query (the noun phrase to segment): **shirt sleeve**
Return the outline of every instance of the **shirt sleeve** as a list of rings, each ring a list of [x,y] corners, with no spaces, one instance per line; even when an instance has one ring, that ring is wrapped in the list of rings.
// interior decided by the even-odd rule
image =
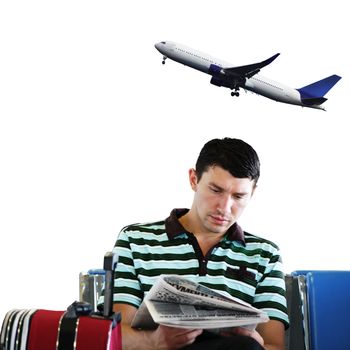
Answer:
[[[114,303],[124,303],[129,304],[138,308],[142,302],[144,294],[141,288],[134,265],[134,260],[127,229],[125,227],[120,233],[113,251],[118,254],[118,261],[115,273],[113,299]]]
[[[137,308],[139,307],[143,299],[144,294],[141,288],[136,272],[134,264],[132,248],[131,248],[129,235],[127,227],[120,232],[116,243],[112,251],[117,254],[118,260],[114,275],[113,298],[113,303],[121,303],[128,304]],[[104,303],[104,298],[103,293],[98,302],[99,306]]]
[[[271,319],[280,321],[285,324],[285,328],[289,328],[289,320],[287,311],[286,290],[283,267],[281,257],[278,248],[274,248],[272,251],[265,269],[264,273],[257,286],[253,306],[265,311]]]

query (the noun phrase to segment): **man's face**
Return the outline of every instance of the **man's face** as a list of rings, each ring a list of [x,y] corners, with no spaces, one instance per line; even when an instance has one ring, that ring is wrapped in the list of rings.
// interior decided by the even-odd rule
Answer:
[[[196,225],[202,232],[224,234],[230,226],[234,224],[238,219],[249,202],[255,188],[254,181],[247,178],[235,178],[229,172],[218,166],[207,168],[209,169],[203,173],[199,183],[196,174],[194,169],[190,169],[190,180],[191,186],[195,193],[192,208],[195,215]]]

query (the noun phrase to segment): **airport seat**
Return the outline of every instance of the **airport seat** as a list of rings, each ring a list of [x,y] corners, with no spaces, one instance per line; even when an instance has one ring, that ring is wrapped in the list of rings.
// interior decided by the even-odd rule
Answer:
[[[350,323],[347,317],[350,313],[350,271],[341,271],[297,270],[286,276],[286,284],[288,312],[290,319],[290,327],[286,333],[286,350],[341,350],[350,349]],[[104,277],[103,270],[89,270],[88,273],[80,273],[80,301],[88,301],[96,310],[98,298],[102,293]]]
[[[350,349],[350,338],[349,334],[350,328],[350,323],[348,317],[350,313],[350,271],[303,270],[293,272],[292,275],[297,276],[304,276],[306,289],[306,299],[304,305],[305,311],[307,311],[309,342],[310,350],[341,350]]]
[[[304,277],[302,277],[289,274],[285,275],[286,289],[286,294],[288,313],[289,317],[290,325],[286,332],[285,337],[285,346],[286,350],[308,350],[308,344],[306,335],[305,324],[307,324],[303,311],[303,300],[302,285],[299,280]]]
[[[101,295],[104,286],[105,276],[105,270],[101,269],[91,269],[86,272],[81,272],[79,275],[79,301],[88,302],[92,307],[93,311],[97,311],[98,300]]]
[[[302,310],[302,301],[298,279],[301,277],[290,275],[286,275],[286,287],[288,312],[290,319],[290,326],[286,333],[286,350],[309,350],[305,345],[304,329]],[[79,276],[79,301],[84,301],[91,304],[94,310],[97,310],[97,303],[103,289],[104,275],[104,270],[95,269],[91,269],[86,272],[81,272]]]

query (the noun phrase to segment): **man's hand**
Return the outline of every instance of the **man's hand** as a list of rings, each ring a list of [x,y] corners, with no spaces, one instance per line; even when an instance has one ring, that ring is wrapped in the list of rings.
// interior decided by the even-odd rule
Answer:
[[[265,323],[261,323],[258,325],[256,330],[250,330],[246,328],[242,327],[235,327],[221,332],[220,334],[223,336],[229,336],[233,334],[249,336],[255,339],[264,349],[269,350],[285,350],[284,339],[284,334],[285,332],[283,323],[279,321],[275,320],[271,320]]]
[[[132,320],[137,311],[135,307],[125,304],[114,304],[114,312],[120,312],[122,316],[122,344],[123,350],[174,350],[179,349],[194,342],[197,336],[198,336],[202,333],[202,329],[187,329],[163,326],[161,324],[156,330],[137,330],[130,327]]]
[[[263,347],[264,347],[264,340],[260,334],[255,330],[250,330],[246,328],[240,327],[234,327],[230,329],[231,330],[221,332],[220,335],[225,336],[239,335],[252,337],[254,339]]]
[[[171,327],[161,325],[153,332],[148,333],[154,345],[154,349],[161,350],[166,350],[179,349],[191,344],[195,341],[196,337],[202,333],[202,329],[187,329]]]

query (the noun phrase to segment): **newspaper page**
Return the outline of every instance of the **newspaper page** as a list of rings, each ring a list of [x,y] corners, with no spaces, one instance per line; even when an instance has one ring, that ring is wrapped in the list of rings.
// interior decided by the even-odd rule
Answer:
[[[228,297],[203,285],[188,280],[182,276],[170,275],[161,275],[146,296],[137,313],[132,323],[132,327],[137,328],[150,329],[154,328],[159,324],[177,327],[188,328],[214,329],[241,326],[251,326],[262,322],[266,322],[270,319],[263,311],[255,308],[250,305],[232,297]]]

